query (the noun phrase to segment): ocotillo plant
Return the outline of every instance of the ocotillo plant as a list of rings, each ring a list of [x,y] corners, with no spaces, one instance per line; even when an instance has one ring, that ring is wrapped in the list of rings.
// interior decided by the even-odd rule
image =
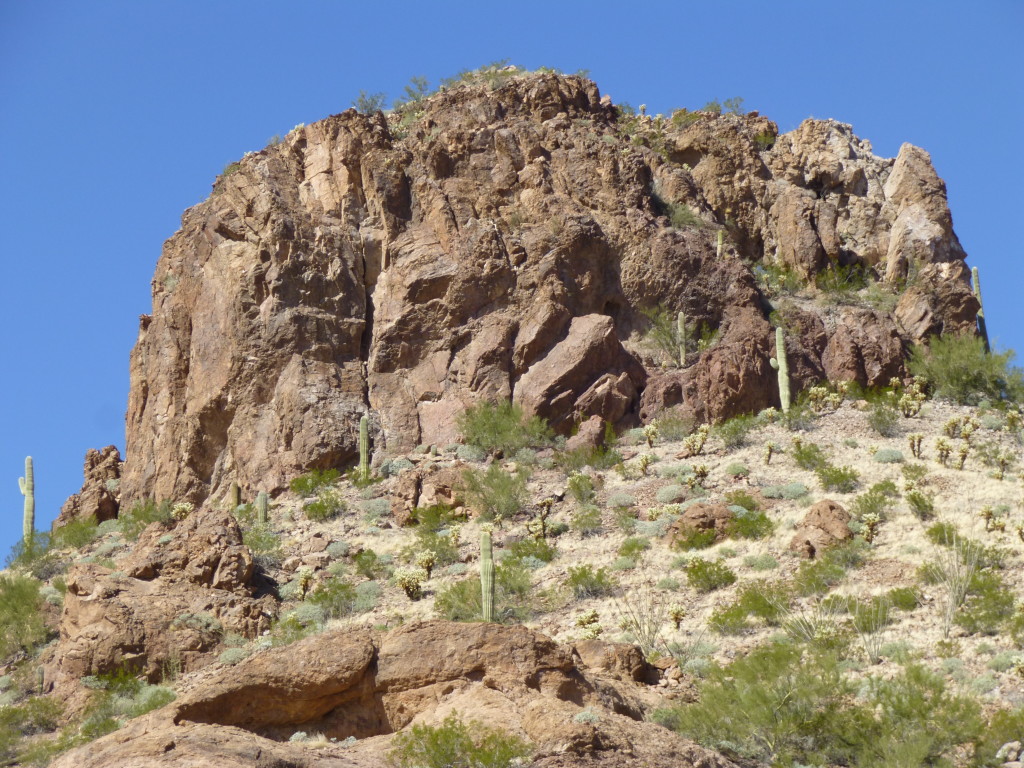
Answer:
[[[972,267],[972,277],[973,291],[979,305],[979,309],[977,313],[977,326],[980,334],[984,342],[986,351],[990,351],[989,338],[987,332],[987,328],[984,314],[980,282],[979,271],[977,267]]]
[[[366,482],[370,479],[369,456],[368,418],[365,413],[360,420],[359,450],[360,456],[359,474],[362,482]]]
[[[494,622],[494,603],[495,587],[494,583],[495,571],[492,554],[491,532],[484,529],[481,533],[481,548],[480,563],[482,598],[482,617],[484,622]]]
[[[684,312],[680,311],[677,316],[677,338],[679,353],[679,366],[685,368],[687,339],[686,328],[686,317]]]
[[[35,499],[34,492],[34,478],[33,461],[30,456],[25,458],[25,476],[19,479],[20,492],[25,496],[23,518],[23,540],[26,548],[30,548],[33,542],[35,529],[34,524]]]
[[[770,359],[771,367],[778,371],[778,383],[782,412],[788,413],[791,405],[789,376],[783,329],[777,326],[776,331],[776,357]]]
[[[256,501],[255,503],[258,523],[262,525],[266,525],[268,521],[268,497],[266,491],[260,491],[257,495]]]

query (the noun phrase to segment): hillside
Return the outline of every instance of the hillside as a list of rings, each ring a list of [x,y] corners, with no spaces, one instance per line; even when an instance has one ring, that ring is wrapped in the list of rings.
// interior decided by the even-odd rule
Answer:
[[[1021,377],[1002,355],[986,353],[977,335],[979,307],[939,180],[924,151],[906,144],[895,159],[880,158],[844,124],[812,119],[785,135],[765,116],[708,110],[649,116],[618,108],[585,78],[512,69],[476,71],[389,114],[349,111],[303,127],[229,167],[164,247],[132,360],[127,453],[89,451],[82,492],[68,500],[50,538],[21,553],[0,579],[0,764],[73,766],[441,766],[414,751],[431,738],[459,754],[491,748],[494,766],[1015,765],[1024,731],[1020,680],[1024,664]],[[493,574],[493,622],[482,619],[485,574]]]

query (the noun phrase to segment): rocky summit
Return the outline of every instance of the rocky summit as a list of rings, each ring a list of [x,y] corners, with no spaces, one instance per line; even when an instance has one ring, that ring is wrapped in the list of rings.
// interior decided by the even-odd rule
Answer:
[[[83,489],[66,501],[48,539],[26,541],[0,577],[0,764],[70,767],[447,768],[721,768],[765,765],[1019,766],[1024,732],[1019,680],[1024,668],[1024,519],[1020,519],[1024,378],[982,340],[981,310],[939,179],[925,151],[905,143],[895,159],[881,158],[844,123],[810,119],[783,135],[769,118],[715,105],[654,116],[616,104],[585,77],[486,67],[387,112],[350,110],[293,131],[230,165],[163,248],[131,361],[125,458],[112,446],[86,453]],[[26,462],[26,531],[32,531],[32,461]]]

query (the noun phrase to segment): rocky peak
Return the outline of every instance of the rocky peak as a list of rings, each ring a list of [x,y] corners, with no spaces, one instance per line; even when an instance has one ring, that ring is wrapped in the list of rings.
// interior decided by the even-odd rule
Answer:
[[[690,113],[683,119],[621,115],[590,81],[574,76],[520,74],[492,87],[475,83],[457,85],[390,115],[346,112],[290,132],[281,143],[248,155],[218,180],[209,199],[184,213],[181,229],[166,242],[153,283],[153,313],[144,319],[132,357],[123,496],[201,500],[225,495],[234,481],[247,492],[279,489],[302,470],[342,466],[356,457],[359,417],[368,412],[375,452],[397,452],[456,439],[455,416],[480,399],[513,399],[568,432],[575,420],[597,414],[623,427],[676,404],[701,419],[716,419],[776,403],[778,386],[770,367],[772,306],[752,268],[765,262],[793,270],[809,282],[826,269],[858,263],[894,287],[916,274],[894,313],[803,307],[789,314],[809,333],[792,338],[795,387],[833,376],[873,384],[902,370],[903,348],[937,330],[972,329],[976,308],[941,184],[925,152],[906,144],[895,161],[875,157],[847,125],[810,119],[787,135],[762,116]],[[719,331],[719,341],[668,374],[643,357],[636,335],[648,325],[642,310],[658,306]],[[725,228],[725,249],[717,255],[717,233]]]

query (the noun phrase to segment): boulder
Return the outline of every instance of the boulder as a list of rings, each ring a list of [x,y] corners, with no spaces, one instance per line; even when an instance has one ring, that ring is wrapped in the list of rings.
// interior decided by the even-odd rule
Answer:
[[[116,518],[120,507],[120,482],[122,465],[119,450],[112,445],[101,450],[89,449],[85,455],[84,480],[81,490],[68,498],[62,506],[61,511],[53,525],[55,530],[73,520],[79,520],[91,517],[100,522]]]
[[[666,540],[670,547],[676,546],[679,541],[687,539],[696,532],[713,531],[715,535],[714,541],[719,541],[725,538],[735,514],[724,505],[698,502],[688,506],[680,518],[673,522],[666,534]]]
[[[813,559],[827,548],[853,538],[853,533],[849,530],[850,515],[840,504],[831,500],[823,500],[814,504],[797,527],[797,531],[789,546],[790,550],[799,553],[802,557]]]

